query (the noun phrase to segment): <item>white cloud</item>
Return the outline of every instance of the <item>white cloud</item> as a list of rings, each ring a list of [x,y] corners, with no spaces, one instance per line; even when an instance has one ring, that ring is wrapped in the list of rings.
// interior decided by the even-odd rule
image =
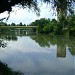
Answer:
[[[39,6],[40,7],[40,16],[39,17],[36,15],[36,13],[31,10],[29,10],[26,8],[26,9],[23,9],[21,8],[21,9],[18,9],[18,7],[13,7],[13,11],[11,13],[8,21],[7,21],[7,23],[11,23],[13,22],[17,24],[19,24],[21,21],[23,24],[25,23],[25,24],[28,24],[36,20],[36,19],[40,19],[40,18],[50,18],[51,20],[52,18],[56,18],[56,16],[55,15],[53,15],[53,11],[51,9],[50,5],[44,4],[41,5],[41,4]],[[7,17],[8,15],[7,12],[4,12],[4,13],[0,14],[0,18],[4,18],[4,17]],[[14,11],[14,12],[13,11]]]

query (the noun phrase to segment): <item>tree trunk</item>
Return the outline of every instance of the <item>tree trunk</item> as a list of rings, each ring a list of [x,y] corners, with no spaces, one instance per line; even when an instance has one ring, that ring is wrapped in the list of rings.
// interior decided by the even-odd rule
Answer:
[[[57,20],[58,22],[61,17],[67,18],[67,9],[64,10],[60,9],[57,11]]]
[[[64,0],[62,3],[60,0],[58,1],[57,10],[57,21],[59,21],[59,19],[63,16],[65,18],[67,18],[67,2]]]

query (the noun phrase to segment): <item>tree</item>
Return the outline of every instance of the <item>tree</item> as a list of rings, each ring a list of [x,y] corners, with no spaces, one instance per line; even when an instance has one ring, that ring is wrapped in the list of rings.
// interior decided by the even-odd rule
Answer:
[[[5,11],[10,11],[8,12],[12,11],[12,6],[19,5],[17,6],[22,6],[24,8],[28,7],[29,8],[33,7],[35,11],[38,12],[35,10],[36,8],[39,12],[39,9],[37,8],[37,4],[36,0],[1,0],[0,3],[0,13],[4,12]]]
[[[12,22],[11,26],[15,26],[17,24],[13,23]]]
[[[20,22],[19,26],[23,26],[22,22]]]
[[[10,11],[8,12],[12,11],[12,6],[19,5],[17,6],[22,6],[24,8],[28,7],[29,8],[33,7],[37,14],[39,10],[37,5],[38,5],[39,0],[7,0],[0,0],[0,13],[4,12],[5,11]],[[73,11],[73,8],[75,0],[40,0],[41,1],[45,2],[46,3],[51,3],[53,8],[56,8],[58,17],[58,20],[61,16],[62,15],[66,17],[67,15],[67,11],[69,11],[72,15]]]
[[[41,18],[40,20],[37,20],[34,22],[31,23],[31,24],[29,24],[30,26],[38,26],[38,31],[39,33],[44,33],[44,30],[46,30],[48,27],[46,27],[44,28],[44,26],[48,25],[50,21],[49,19]],[[43,28],[44,28],[44,29]]]
[[[68,27],[69,35],[74,35],[75,37],[75,15],[71,15],[73,16],[69,16],[68,21]]]
[[[50,25],[47,25],[43,27],[43,31],[44,33],[48,33],[52,32],[52,27],[51,29]]]
[[[7,24],[3,22],[0,22],[0,26],[7,26]]]
[[[26,24],[22,25],[25,26],[26,26]]]

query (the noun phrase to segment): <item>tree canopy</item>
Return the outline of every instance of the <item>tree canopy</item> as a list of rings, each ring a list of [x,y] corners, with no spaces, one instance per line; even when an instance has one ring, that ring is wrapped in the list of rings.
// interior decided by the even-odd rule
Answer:
[[[57,13],[57,19],[59,20],[60,17],[63,16],[66,18],[67,16],[67,12],[69,12],[69,14],[74,14],[74,12],[75,0],[0,0],[0,13],[3,13],[4,11],[8,11],[9,14],[11,10],[12,12],[12,7],[15,6],[16,6],[24,8],[28,7],[29,9],[32,8],[33,8],[33,10],[37,13],[35,14],[39,15],[40,10],[38,6],[39,3],[42,2],[49,4],[51,4],[52,8],[52,9],[56,9]],[[0,21],[5,20],[3,19],[7,19],[7,21],[10,15],[6,18],[4,18],[0,19]]]
[[[5,11],[9,11],[9,13],[12,9],[12,6],[19,5],[23,6],[23,8],[26,7],[31,8],[29,7],[34,7],[34,9],[39,9],[37,8],[37,4],[36,0],[0,0],[0,13],[4,12]]]
[[[38,9],[37,6],[38,2],[41,1],[47,3],[51,3],[53,7],[62,8],[63,10],[66,4],[68,8],[68,11],[69,9],[72,13],[72,7],[74,4],[75,0],[0,0],[0,13],[4,12],[5,11],[11,11],[12,10],[12,6],[18,5],[22,5],[24,7],[29,7],[27,8],[34,7],[34,9]]]

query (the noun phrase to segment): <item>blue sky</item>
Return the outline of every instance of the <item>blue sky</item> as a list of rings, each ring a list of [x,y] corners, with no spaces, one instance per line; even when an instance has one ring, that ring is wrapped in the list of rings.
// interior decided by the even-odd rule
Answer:
[[[8,21],[3,21],[6,22],[9,24],[13,23],[11,22],[18,24],[21,22],[24,24],[28,24],[36,20],[37,19],[44,18],[48,18],[53,19],[51,18],[56,18],[56,11],[53,11],[51,7],[51,5],[48,5],[43,3],[42,5],[40,4],[39,3],[40,12],[40,16],[37,16],[35,12],[33,10],[26,8],[24,9],[16,7],[13,7],[13,11],[10,13],[10,17],[9,17]],[[3,18],[8,16],[7,12],[2,13],[0,14],[0,18]],[[54,14],[53,15],[53,13],[54,13]]]

